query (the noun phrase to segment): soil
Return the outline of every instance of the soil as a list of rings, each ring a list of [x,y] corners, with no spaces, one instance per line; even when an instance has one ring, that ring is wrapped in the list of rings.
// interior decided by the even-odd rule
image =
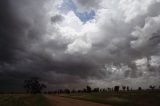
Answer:
[[[46,99],[51,106],[110,106],[112,105],[107,105],[103,104],[95,103],[87,101],[79,100],[68,98],[56,96],[52,96],[46,95],[46,97],[45,95]]]

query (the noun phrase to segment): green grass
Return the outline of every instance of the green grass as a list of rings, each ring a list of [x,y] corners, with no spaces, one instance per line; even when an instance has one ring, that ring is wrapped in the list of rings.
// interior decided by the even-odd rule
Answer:
[[[32,95],[18,94],[0,94],[0,106],[48,106],[48,105],[45,100],[43,96],[41,95]]]
[[[99,103],[108,104],[115,106],[160,106],[160,91],[133,91],[131,92],[118,92],[120,93],[113,92],[109,92],[93,93],[82,93],[66,94],[62,94],[58,96],[60,96],[67,97],[75,99],[85,100]]]

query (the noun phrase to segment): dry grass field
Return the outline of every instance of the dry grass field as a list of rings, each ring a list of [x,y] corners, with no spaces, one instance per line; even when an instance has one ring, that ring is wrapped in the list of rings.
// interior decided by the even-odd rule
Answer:
[[[35,95],[21,94],[0,94],[0,106],[48,106],[43,96],[41,95]]]

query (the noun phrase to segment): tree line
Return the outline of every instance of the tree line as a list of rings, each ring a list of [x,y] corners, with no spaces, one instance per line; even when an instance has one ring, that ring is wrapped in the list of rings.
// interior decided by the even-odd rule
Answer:
[[[44,93],[52,94],[52,93],[56,94],[65,93],[69,94],[72,93],[84,93],[99,92],[116,92],[123,91],[127,92],[132,91],[134,90],[130,87],[128,86],[115,86],[111,88],[90,88],[92,87],[88,85],[83,89],[79,90],[61,89],[53,91],[47,91],[47,92],[45,91]],[[24,83],[24,88],[26,89],[26,93],[31,93],[33,94],[42,93],[42,90],[46,88],[47,86],[39,81],[39,78],[35,77],[32,78],[24,81],[25,85]],[[156,86],[152,85],[150,85],[149,88],[151,90],[155,90],[156,88]],[[137,91],[138,90],[139,91],[143,90],[142,87],[138,87]],[[159,87],[156,89],[160,89],[160,85]]]

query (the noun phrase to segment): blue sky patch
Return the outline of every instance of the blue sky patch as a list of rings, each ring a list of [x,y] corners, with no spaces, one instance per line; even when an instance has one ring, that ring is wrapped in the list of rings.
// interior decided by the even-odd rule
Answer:
[[[95,11],[91,10],[90,12],[84,11],[86,12],[80,12],[76,11],[78,10],[76,5],[75,4],[72,0],[63,0],[63,2],[60,8],[59,9],[64,12],[72,11],[76,14],[77,18],[78,16],[80,20],[85,23],[90,20],[94,19],[95,13]]]

